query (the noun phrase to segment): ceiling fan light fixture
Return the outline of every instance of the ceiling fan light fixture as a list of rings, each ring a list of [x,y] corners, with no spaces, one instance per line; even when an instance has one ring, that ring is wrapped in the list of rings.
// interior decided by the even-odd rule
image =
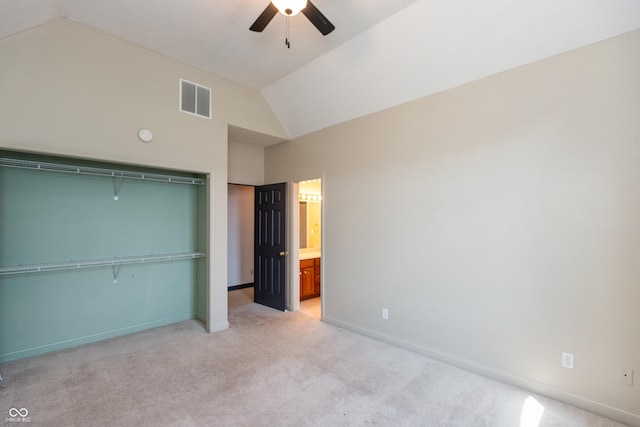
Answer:
[[[299,13],[303,9],[307,6],[307,0],[272,0],[273,5],[277,8],[279,12],[286,16],[293,16]]]

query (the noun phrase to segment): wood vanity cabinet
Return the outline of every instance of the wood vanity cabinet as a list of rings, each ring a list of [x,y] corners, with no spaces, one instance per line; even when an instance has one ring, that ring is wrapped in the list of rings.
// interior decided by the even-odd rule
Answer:
[[[312,298],[320,296],[320,258],[313,258],[315,259],[300,260],[300,300]]]

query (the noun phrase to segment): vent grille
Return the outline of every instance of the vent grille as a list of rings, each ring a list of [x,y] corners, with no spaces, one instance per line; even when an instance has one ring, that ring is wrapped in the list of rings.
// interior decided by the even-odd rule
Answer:
[[[180,78],[180,92],[179,109],[183,112],[211,119],[211,89],[201,85]]]

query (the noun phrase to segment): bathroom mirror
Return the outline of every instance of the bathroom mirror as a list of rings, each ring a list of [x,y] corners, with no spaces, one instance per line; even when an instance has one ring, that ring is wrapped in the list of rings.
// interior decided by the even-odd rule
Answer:
[[[315,254],[319,252],[321,247],[322,195],[321,179],[313,179],[306,181],[301,181],[299,187],[300,249],[306,250],[305,254]]]

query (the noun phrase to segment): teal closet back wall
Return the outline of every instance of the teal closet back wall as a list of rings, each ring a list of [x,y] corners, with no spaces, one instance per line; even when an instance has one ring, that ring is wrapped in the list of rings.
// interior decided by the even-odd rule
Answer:
[[[164,183],[124,179],[118,193],[118,201],[114,200],[114,182],[112,178],[0,167],[0,264],[4,266],[22,264],[184,252],[206,251],[205,186]],[[34,355],[196,317],[204,319],[205,308],[206,263],[202,259],[125,265],[120,265],[116,283],[110,266],[81,269],[0,276],[0,362]],[[124,166],[111,165],[115,169],[132,170]],[[63,160],[58,163],[72,164],[71,160]]]

